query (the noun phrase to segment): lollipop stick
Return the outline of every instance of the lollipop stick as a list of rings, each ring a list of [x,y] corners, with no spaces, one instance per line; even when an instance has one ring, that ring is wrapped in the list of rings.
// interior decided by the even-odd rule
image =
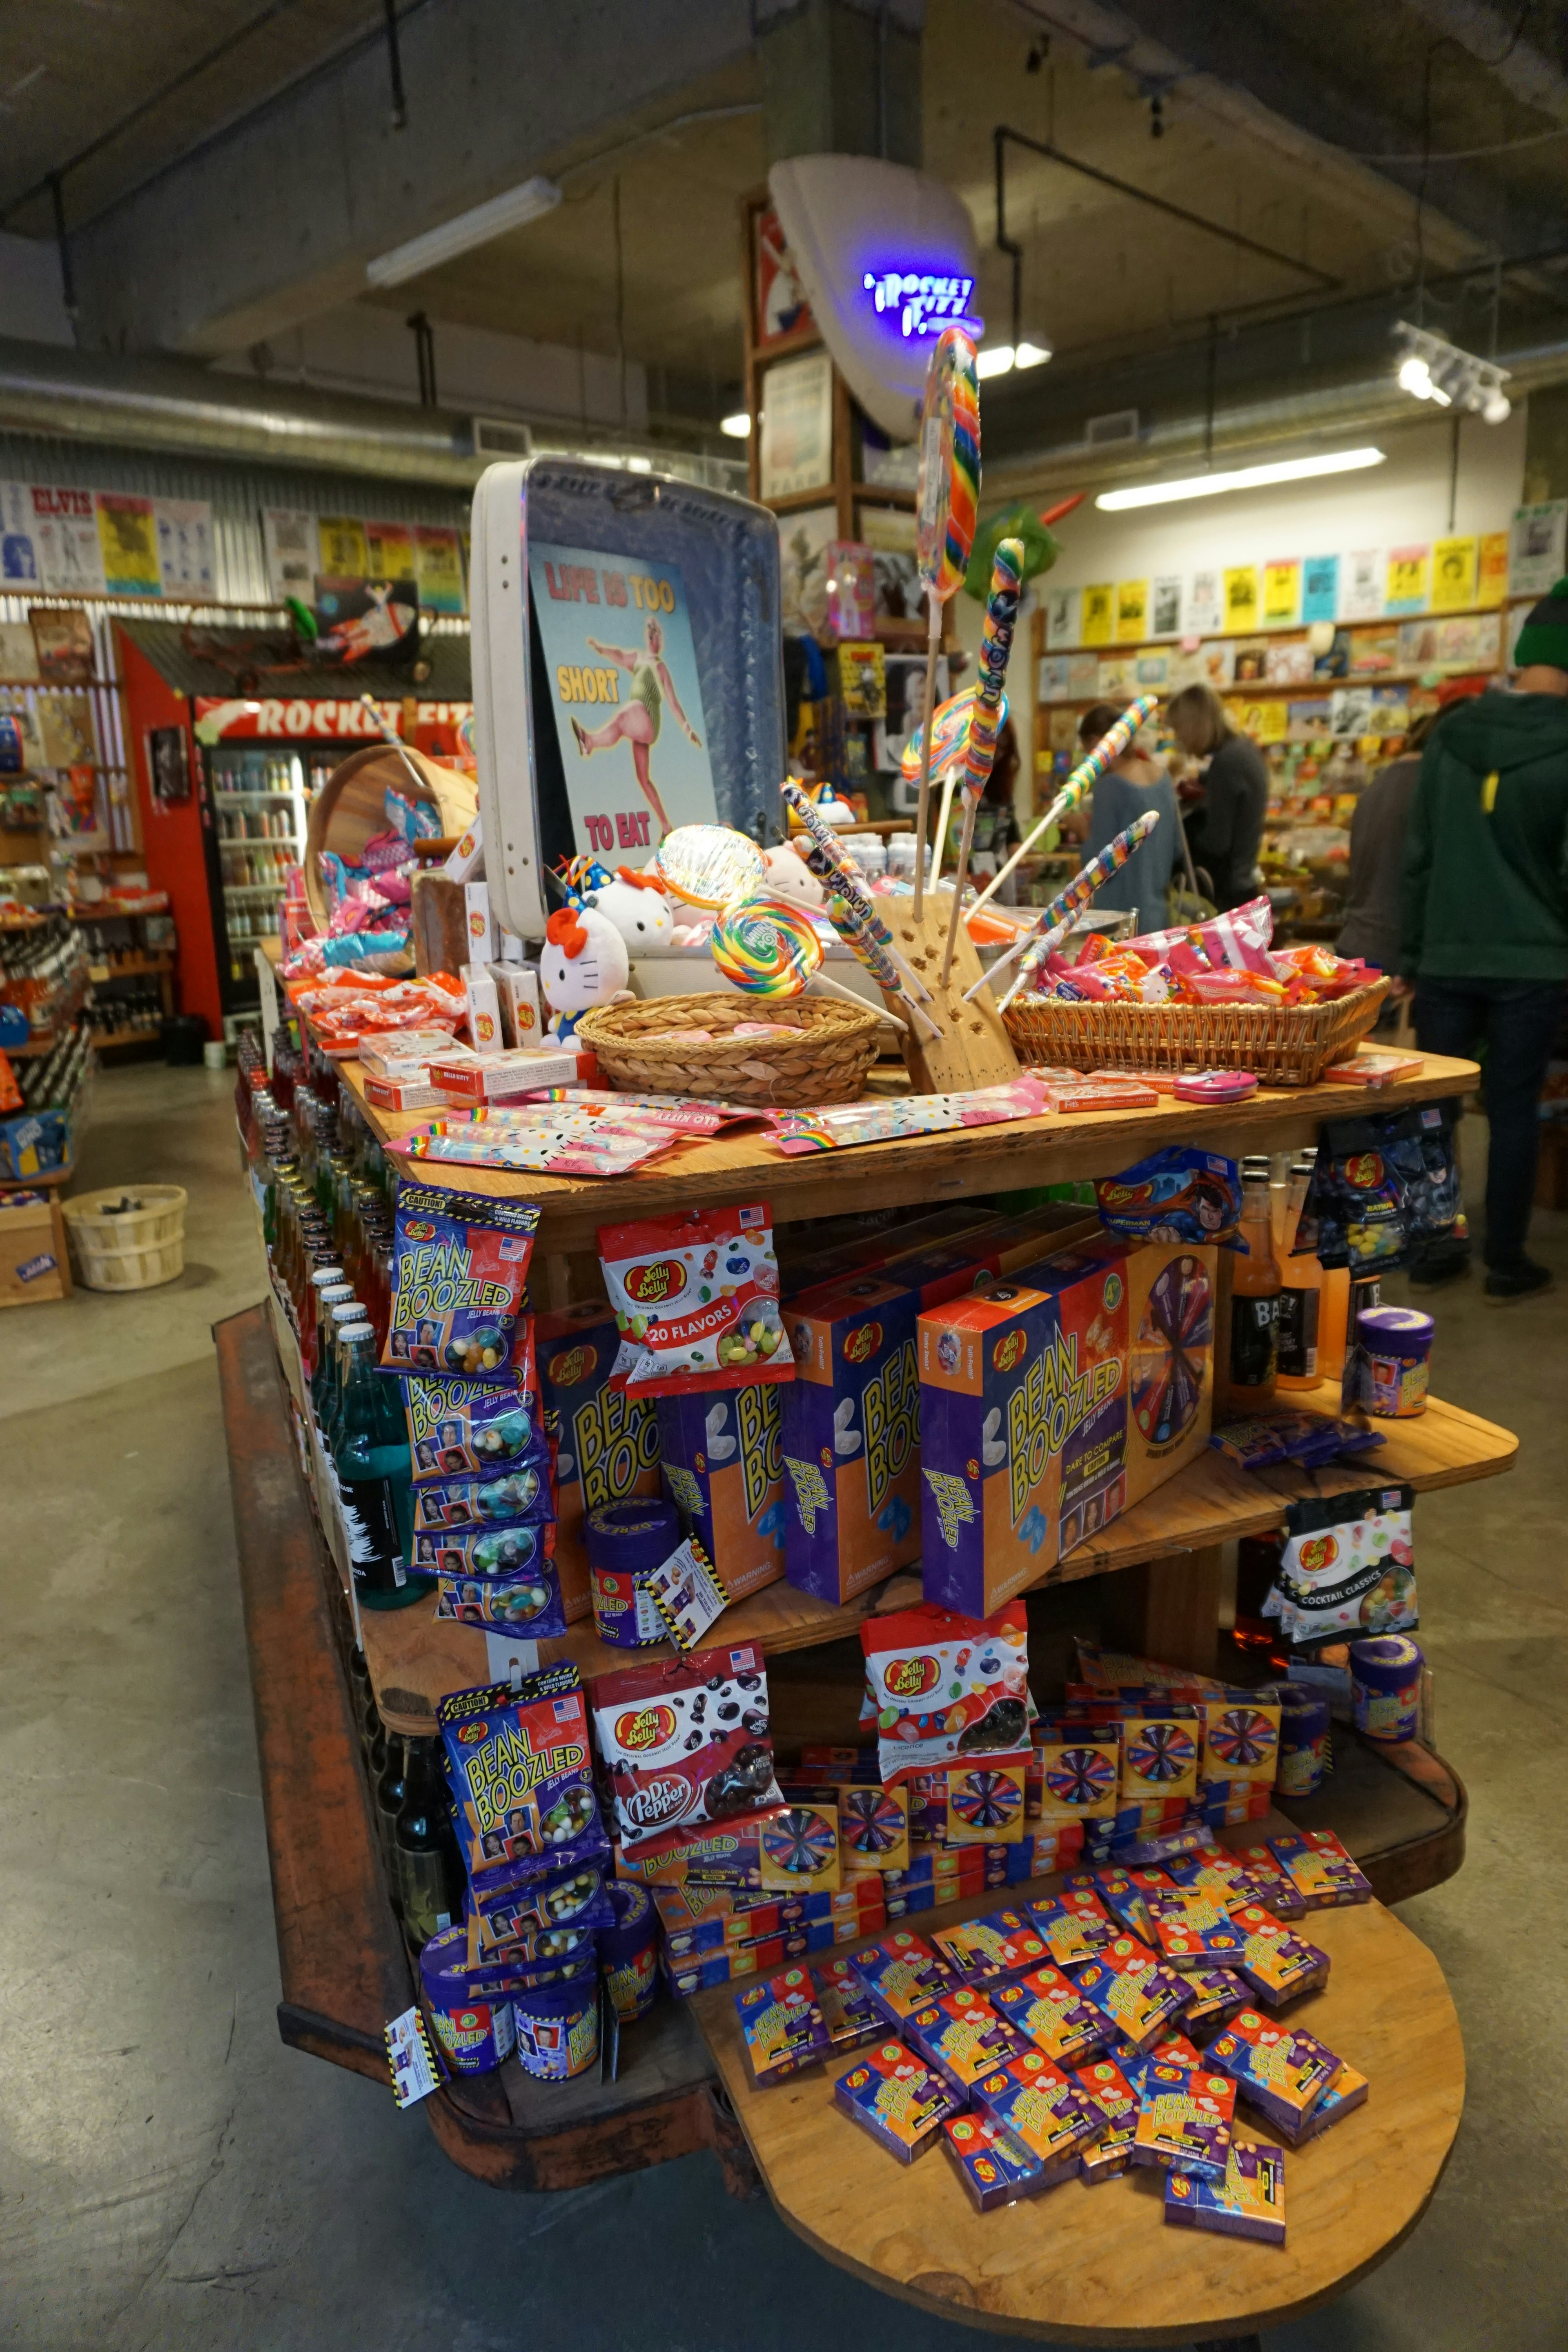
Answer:
[[[933,589],[928,587],[929,627],[925,692],[924,730],[915,833],[916,845],[913,914],[918,926],[922,913],[924,892],[926,838],[930,810],[930,780],[934,729],[936,671],[943,607]]]
[[[940,879],[953,794],[956,788],[958,771],[956,766],[950,769],[943,782],[936,837],[932,854],[931,880],[933,892]]]
[[[845,983],[831,978],[819,971],[808,985],[805,993],[823,992],[840,999],[862,1010],[870,1009],[875,1011],[879,1018],[902,1032],[907,1032],[908,1024],[884,1005],[870,1006],[867,998]]]
[[[948,983],[962,911],[963,894],[964,890],[980,795],[977,792],[966,791],[964,818],[956,869],[953,899],[939,984],[945,989]]]

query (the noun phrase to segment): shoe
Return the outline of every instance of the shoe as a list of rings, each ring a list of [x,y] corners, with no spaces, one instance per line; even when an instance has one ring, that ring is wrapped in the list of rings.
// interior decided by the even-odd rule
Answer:
[[[1414,1291],[1434,1291],[1468,1276],[1470,1269],[1470,1259],[1468,1255],[1447,1261],[1440,1260],[1411,1266],[1408,1276],[1408,1286]]]
[[[1488,1272],[1484,1286],[1484,1297],[1489,1306],[1509,1304],[1551,1291],[1554,1286],[1554,1277],[1550,1268],[1524,1259],[1516,1269]]]

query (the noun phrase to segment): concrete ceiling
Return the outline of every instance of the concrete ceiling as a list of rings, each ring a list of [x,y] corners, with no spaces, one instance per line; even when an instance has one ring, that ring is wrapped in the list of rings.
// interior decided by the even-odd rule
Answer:
[[[653,0],[588,0],[561,15],[511,1],[541,67],[532,82],[497,71],[493,110],[478,97],[500,24],[479,0],[418,0],[403,10],[410,128],[389,142],[381,7],[360,0],[57,0],[0,19],[0,208],[100,138],[113,136],[65,183],[70,221],[100,224],[82,239],[89,339],[133,341],[149,317],[153,341],[206,353],[242,349],[274,325],[348,299],[646,362],[654,408],[711,418],[731,399],[742,361],[739,201],[765,173],[760,63],[739,5],[696,0],[672,14]],[[1269,260],[1016,147],[1006,153],[1008,224],[1024,246],[1024,325],[1053,342],[1061,373],[1167,351],[1216,312],[1321,302],[1331,279],[1352,295],[1385,294],[1485,251],[1521,252],[1568,236],[1568,29],[1552,0],[1504,15],[1469,0],[928,0],[922,63],[925,162],[970,204],[983,251],[980,301],[997,331],[1006,331],[1011,274],[996,248],[992,134],[999,122],[1279,253]],[[422,226],[538,168],[561,178],[566,200],[548,216],[384,296],[364,292],[363,256]],[[300,110],[301,174],[339,172],[341,222],[317,203],[296,237],[285,184],[290,109]],[[552,79],[539,26],[576,43],[571,76]],[[458,29],[473,34],[462,92],[431,86],[456,74]],[[243,216],[250,242],[233,266],[204,236],[237,236]],[[47,198],[34,199],[11,226],[46,234]],[[602,90],[584,89],[584,57],[603,56]],[[214,205],[232,152],[232,214]],[[356,66],[323,70],[359,47]]]
[[[65,192],[68,222],[76,226],[89,220],[347,46],[379,33],[385,18],[379,0],[48,0],[47,5],[13,6],[0,13],[0,219],[20,233],[50,234],[54,224],[48,194],[35,195],[9,217],[19,198],[77,157],[99,148],[68,175]]]

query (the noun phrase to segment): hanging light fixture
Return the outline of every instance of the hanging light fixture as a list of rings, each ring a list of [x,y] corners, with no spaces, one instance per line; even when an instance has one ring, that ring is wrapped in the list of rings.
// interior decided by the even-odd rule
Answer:
[[[1441,408],[1452,407],[1479,415],[1487,424],[1501,424],[1511,413],[1511,404],[1503,388],[1510,372],[1465,351],[1444,337],[1401,320],[1393,330],[1402,350],[1396,381],[1411,396]]]

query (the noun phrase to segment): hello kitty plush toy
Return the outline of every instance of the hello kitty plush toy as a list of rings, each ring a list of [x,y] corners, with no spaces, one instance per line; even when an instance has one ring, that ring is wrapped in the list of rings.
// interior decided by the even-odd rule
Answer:
[[[609,920],[621,934],[630,956],[667,951],[672,947],[675,921],[668,897],[654,878],[622,866],[614,878],[584,891],[582,903]]]
[[[616,1001],[628,993],[629,959],[623,935],[606,917],[587,907],[560,909],[549,918],[540,964],[541,984],[552,1014],[546,1030],[563,1045],[573,1039],[583,1013]]]
[[[826,905],[826,891],[795,849],[787,844],[776,845],[763,852],[767,895],[788,900],[814,912]]]

